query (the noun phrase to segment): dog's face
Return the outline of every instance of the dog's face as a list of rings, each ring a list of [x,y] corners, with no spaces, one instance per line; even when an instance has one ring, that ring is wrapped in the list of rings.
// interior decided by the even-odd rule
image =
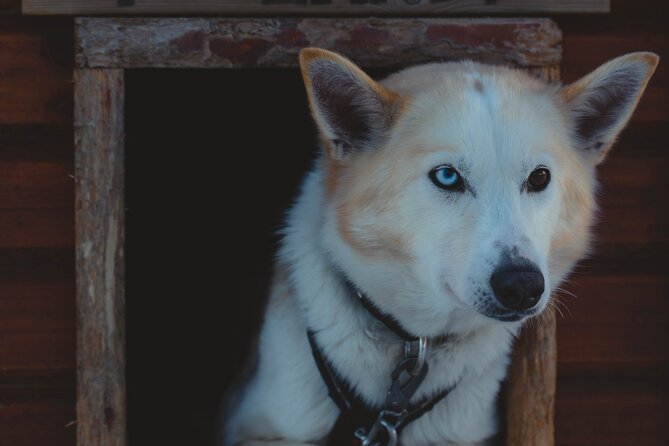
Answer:
[[[451,330],[468,330],[486,323],[516,323],[543,310],[553,289],[588,248],[590,224],[594,210],[594,166],[601,161],[631,114],[658,60],[650,53],[636,53],[611,61],[577,83],[564,87],[551,86],[517,71],[468,63],[421,65],[398,73],[378,84],[344,58],[324,50],[306,49],[300,56],[311,107],[327,153],[323,159],[325,200],[328,214],[323,230],[323,243],[337,265],[382,309],[399,319],[408,330],[425,337],[442,332],[447,323]]]

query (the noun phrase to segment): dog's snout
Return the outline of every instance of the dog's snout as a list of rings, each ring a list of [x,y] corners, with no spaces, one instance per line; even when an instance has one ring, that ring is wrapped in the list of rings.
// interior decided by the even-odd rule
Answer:
[[[540,299],[544,291],[545,284],[543,275],[536,265],[525,265],[521,266],[509,265],[498,267],[493,273],[490,280],[493,291],[497,299],[502,305],[508,309],[517,310],[526,310],[535,306]]]

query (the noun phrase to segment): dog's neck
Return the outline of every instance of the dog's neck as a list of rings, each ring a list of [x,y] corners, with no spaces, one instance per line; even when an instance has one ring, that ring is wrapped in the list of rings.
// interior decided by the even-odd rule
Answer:
[[[343,285],[348,289],[353,300],[355,300],[366,310],[370,317],[370,321],[365,331],[369,335],[376,332],[373,338],[378,339],[379,335],[386,337],[392,337],[390,333],[394,334],[399,341],[410,342],[418,341],[419,337],[406,330],[398,320],[394,316],[384,312],[379,308],[380,307],[343,273],[339,272]],[[455,336],[449,333],[445,333],[440,335],[430,338],[430,344],[434,346],[442,346],[447,343],[455,341]],[[335,271],[338,269],[333,267]]]

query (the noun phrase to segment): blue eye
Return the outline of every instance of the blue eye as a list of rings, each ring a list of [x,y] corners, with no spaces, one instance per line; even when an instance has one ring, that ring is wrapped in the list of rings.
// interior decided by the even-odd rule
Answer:
[[[464,191],[464,183],[459,173],[452,167],[447,165],[443,165],[435,168],[430,171],[429,176],[433,183],[440,188],[447,190]]]

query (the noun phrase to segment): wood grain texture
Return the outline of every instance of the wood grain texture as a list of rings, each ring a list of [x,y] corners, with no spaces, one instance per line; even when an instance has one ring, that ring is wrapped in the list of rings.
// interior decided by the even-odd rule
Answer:
[[[0,92],[0,124],[64,124],[71,123],[72,115],[72,48],[71,19],[63,18],[38,18],[31,20],[20,17],[0,16]]]
[[[0,212],[12,209],[73,209],[73,197],[74,183],[72,166],[68,163],[32,161],[18,162],[4,162],[0,161]]]
[[[0,397],[3,403],[0,407],[0,431],[2,435],[0,446],[33,446],[38,445],[61,446],[75,446],[75,431],[74,402],[68,394],[74,394],[68,388],[64,391],[62,396],[45,397],[40,394],[40,390],[31,389],[30,391],[23,390],[24,396],[16,399],[6,395],[0,389]]]
[[[123,178],[124,148],[124,70],[87,70],[75,71],[75,144],[77,313],[77,446],[122,446],[126,444],[125,346],[124,292],[124,182]]]
[[[58,163],[69,166],[72,171],[74,154],[73,145],[73,132],[71,118],[67,124],[40,124],[20,123],[0,124],[0,144],[3,148],[0,152],[0,163],[17,163],[38,162]],[[72,95],[72,84],[69,84],[69,94]]]
[[[667,317],[669,313],[669,278],[666,274],[652,273],[644,275],[621,272],[620,275],[580,274],[572,278],[574,283],[567,285],[567,291],[579,297],[562,295],[562,310],[558,331],[558,340],[560,344],[560,366],[561,376],[614,376],[618,375],[642,377],[646,372],[654,376],[660,371],[669,372]],[[657,260],[662,262],[663,256]]]
[[[377,16],[462,14],[481,13],[487,14],[518,13],[600,13],[609,11],[609,0],[574,0],[557,2],[552,0],[499,0],[492,2],[485,0],[385,0],[364,2],[347,0],[312,1],[302,0],[251,0],[247,1],[233,0],[135,0],[132,5],[119,7],[115,0],[23,0],[23,10],[24,14],[108,14],[112,15],[131,14],[172,14],[176,15],[207,14],[266,15],[285,14],[372,15]]]
[[[0,249],[0,365],[0,446],[31,446],[37,444],[46,444],[56,446],[73,446],[76,429],[72,423],[75,419],[75,378],[74,363],[75,359],[74,294],[74,256],[71,248],[38,248]]]
[[[24,248],[0,248],[0,363],[3,367],[0,371],[0,388],[12,385],[4,380],[9,371],[67,370],[74,376],[75,361],[74,292],[74,261],[73,248]]]
[[[485,62],[530,67],[540,67],[559,64],[561,53],[561,32],[552,21],[544,19],[260,19],[201,19],[77,18],[76,22],[77,42],[76,64],[82,68],[154,68],[165,67],[202,68],[297,67],[299,50],[310,45],[340,51],[362,66],[392,68],[433,61],[469,58]]]
[[[550,309],[544,313],[541,318],[525,326],[515,344],[505,386],[506,445],[526,445],[549,446],[554,445],[554,411],[557,365],[556,320]]]
[[[71,209],[0,209],[0,248],[25,248],[48,247],[71,247],[74,243],[74,217]]]
[[[557,413],[564,414],[556,419],[556,441],[557,445],[580,446],[605,445],[610,446],[629,446],[633,445],[662,446],[669,444],[669,431],[666,427],[669,416],[669,386],[665,374],[657,377],[634,379],[627,377],[598,376],[593,378],[584,377],[559,380],[557,390]]]

